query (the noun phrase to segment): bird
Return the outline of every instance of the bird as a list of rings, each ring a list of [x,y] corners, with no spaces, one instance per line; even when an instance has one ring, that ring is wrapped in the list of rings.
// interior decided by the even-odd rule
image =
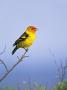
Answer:
[[[13,46],[15,46],[14,50],[12,52],[12,56],[16,51],[17,49],[22,48],[23,48],[27,51],[30,46],[32,45],[36,38],[36,34],[37,28],[34,26],[28,26],[25,31],[19,38],[20,39],[18,39],[14,42]]]

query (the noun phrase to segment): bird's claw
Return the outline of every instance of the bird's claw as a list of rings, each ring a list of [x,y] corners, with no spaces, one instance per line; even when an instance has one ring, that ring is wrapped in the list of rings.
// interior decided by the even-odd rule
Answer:
[[[26,48],[25,51],[28,52],[28,48]]]

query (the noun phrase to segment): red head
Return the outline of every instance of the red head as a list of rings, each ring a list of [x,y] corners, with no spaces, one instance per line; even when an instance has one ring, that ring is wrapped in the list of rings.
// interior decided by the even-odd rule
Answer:
[[[37,29],[35,26],[28,26],[27,29],[27,31],[34,33],[38,30]]]

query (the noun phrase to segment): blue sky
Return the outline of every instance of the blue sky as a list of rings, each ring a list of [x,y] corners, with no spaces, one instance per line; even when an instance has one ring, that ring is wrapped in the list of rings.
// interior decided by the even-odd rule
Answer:
[[[12,46],[14,42],[24,31],[28,25],[33,25],[37,27],[39,29],[37,33],[37,38],[35,42],[31,47],[28,53],[30,57],[24,61],[23,65],[18,65],[17,71],[14,72],[17,72],[19,67],[21,68],[19,69],[24,69],[24,73],[26,69],[27,73],[28,72],[34,73],[40,71],[38,72],[42,72],[42,74],[44,77],[43,72],[44,72],[48,74],[48,77],[54,65],[54,62],[50,52],[49,51],[50,48],[52,52],[55,53],[57,61],[59,60],[59,58],[65,59],[67,54],[67,35],[67,0],[0,0],[0,43],[1,41],[0,45],[1,49],[0,48],[1,52],[4,47],[6,44],[6,52],[0,57],[4,59],[5,59],[5,56],[7,60],[6,60],[9,64],[9,65],[15,62],[16,60],[16,56],[21,54],[19,53],[23,51],[22,50],[18,50],[13,57],[11,54],[12,50],[13,50],[13,46]],[[28,60],[29,58],[29,62]]]

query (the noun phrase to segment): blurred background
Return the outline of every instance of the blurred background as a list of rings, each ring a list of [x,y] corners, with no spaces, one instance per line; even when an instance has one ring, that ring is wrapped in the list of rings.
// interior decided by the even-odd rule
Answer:
[[[16,50],[18,51],[12,56],[13,44],[16,39],[20,37],[20,36],[25,30],[28,25],[33,25],[37,27],[38,28],[37,37],[37,38],[34,44],[30,47],[28,53],[26,54],[30,56],[29,57],[24,59],[24,61],[19,64],[0,84],[0,86],[16,86],[17,84],[21,84],[21,85],[29,81],[30,82],[37,82],[43,84],[48,84],[49,87],[52,87],[58,81],[57,74],[57,67],[55,63],[55,59],[57,63],[57,65],[59,65],[61,60],[62,60],[63,64],[67,58],[67,21],[67,0],[0,0],[0,52],[3,51],[3,50],[6,45],[6,50],[0,57],[7,65],[9,69],[17,60],[17,56],[21,57],[21,56],[24,51],[23,49]],[[3,66],[1,64],[0,66],[0,75],[2,75],[4,70]],[[54,58],[52,54],[56,55],[55,56]]]

